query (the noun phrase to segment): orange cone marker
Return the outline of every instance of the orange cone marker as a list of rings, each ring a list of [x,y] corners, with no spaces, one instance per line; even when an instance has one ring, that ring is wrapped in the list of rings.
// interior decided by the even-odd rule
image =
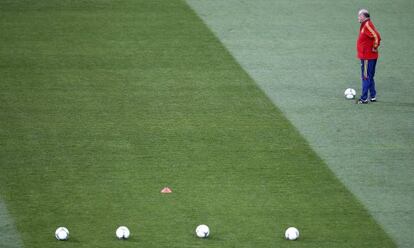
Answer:
[[[161,191],[161,193],[165,194],[170,193],[172,193],[172,190],[168,187],[164,187]]]

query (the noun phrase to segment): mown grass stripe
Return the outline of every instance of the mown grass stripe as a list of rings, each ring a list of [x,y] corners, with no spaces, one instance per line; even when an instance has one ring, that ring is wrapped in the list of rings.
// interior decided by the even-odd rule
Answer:
[[[12,218],[9,214],[5,205],[2,199],[0,197],[0,246],[6,248],[19,248],[23,247],[22,242],[20,236],[15,227],[14,222]]]
[[[359,25],[355,17],[357,11],[356,2],[320,1],[271,1],[263,0],[251,2],[231,1],[209,1],[187,0],[242,66],[275,104],[279,107],[344,184],[352,191],[389,234],[393,237],[400,247],[414,247],[414,237],[411,233],[414,222],[414,171],[411,165],[414,158],[412,151],[414,147],[413,118],[412,78],[403,73],[413,64],[413,56],[406,54],[410,49],[409,43],[413,34],[404,30],[414,30],[411,15],[413,6],[411,1],[401,1],[396,4],[385,1],[367,1],[365,6],[371,11],[374,22],[380,29],[384,42],[380,50],[376,79],[380,101],[365,108],[361,108],[352,101],[345,101],[343,95],[344,89],[351,87],[360,91],[360,72],[359,61],[355,57],[355,40]],[[395,19],[394,12],[399,12],[399,18]],[[327,18],[335,13],[334,18]],[[395,29],[395,24],[402,28]]]

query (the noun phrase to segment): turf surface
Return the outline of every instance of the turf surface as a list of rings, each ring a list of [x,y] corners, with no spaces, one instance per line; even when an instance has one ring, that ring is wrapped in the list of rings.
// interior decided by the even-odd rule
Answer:
[[[9,214],[6,208],[5,204],[1,198],[0,200],[0,243],[1,247],[14,248],[19,248],[23,247],[20,236],[15,227],[14,221],[13,220]]]
[[[382,0],[348,1],[305,0],[287,1],[260,0],[252,1],[225,0],[187,0],[242,66],[286,116],[351,192],[355,194],[374,217],[394,239],[400,247],[414,248],[413,226],[414,221],[414,169],[412,165],[414,160],[414,97],[414,78],[408,73],[414,65],[414,52],[411,48],[414,35],[414,24],[411,20],[414,9],[414,2],[409,0],[389,1]],[[356,57],[355,45],[359,27],[356,16],[357,10],[362,7],[367,8],[371,13],[372,19],[382,36],[376,79],[379,100],[376,104],[357,105],[352,101],[344,100],[343,91],[349,86],[360,92],[360,65]]]
[[[2,76],[0,104],[0,191],[26,247],[326,247],[394,247],[393,243],[362,206],[336,178],[295,129],[255,84],[202,22],[183,1],[1,1],[0,72]],[[283,230],[289,226],[298,226],[302,235],[300,242],[288,242],[283,239]],[[129,241],[115,240],[114,232],[118,225],[129,225],[133,236]],[[211,226],[211,237],[205,241],[195,238],[194,229],[200,222]],[[59,226],[68,226],[72,238],[66,242],[57,242],[52,233]],[[170,195],[160,195],[160,189],[168,185],[175,191]]]

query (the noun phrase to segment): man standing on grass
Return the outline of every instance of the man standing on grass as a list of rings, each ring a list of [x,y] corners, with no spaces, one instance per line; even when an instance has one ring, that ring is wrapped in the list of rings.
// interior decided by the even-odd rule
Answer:
[[[357,102],[359,104],[368,104],[368,91],[369,93],[371,102],[377,102],[376,96],[375,81],[374,82],[375,69],[378,57],[378,48],[380,44],[381,38],[379,32],[378,32],[370,19],[370,13],[365,9],[361,9],[358,13],[358,21],[361,23],[360,30],[357,42],[357,56],[361,62],[362,93],[360,97]]]

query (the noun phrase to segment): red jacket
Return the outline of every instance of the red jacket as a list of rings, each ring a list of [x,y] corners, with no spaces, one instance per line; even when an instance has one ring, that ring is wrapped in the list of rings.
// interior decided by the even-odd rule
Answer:
[[[367,20],[362,23],[361,23],[359,35],[357,42],[357,57],[360,59],[377,59],[378,57],[378,52],[377,50],[380,45],[381,37],[379,33],[369,18]]]

